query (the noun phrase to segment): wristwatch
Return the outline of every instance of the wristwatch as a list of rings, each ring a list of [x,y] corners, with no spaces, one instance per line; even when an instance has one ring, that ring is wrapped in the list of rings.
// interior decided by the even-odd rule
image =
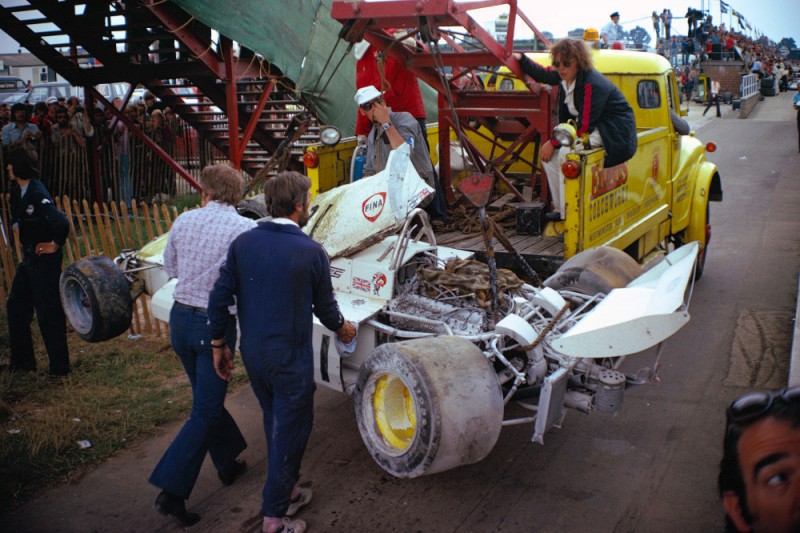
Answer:
[[[389,122],[381,124],[381,126],[384,131],[388,131],[392,126],[391,122]]]

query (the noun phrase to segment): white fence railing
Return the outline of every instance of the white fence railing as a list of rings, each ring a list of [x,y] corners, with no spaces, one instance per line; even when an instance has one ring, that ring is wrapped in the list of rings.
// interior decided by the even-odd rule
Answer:
[[[742,76],[741,88],[740,89],[741,98],[744,99],[755,94],[760,93],[760,80],[756,74],[749,74]]]

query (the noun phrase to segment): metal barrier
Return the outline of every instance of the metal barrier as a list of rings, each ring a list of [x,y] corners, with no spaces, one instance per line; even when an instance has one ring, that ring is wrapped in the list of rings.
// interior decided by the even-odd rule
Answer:
[[[755,94],[760,94],[760,80],[756,74],[748,74],[743,76],[740,89],[741,98],[744,99],[749,97]]]

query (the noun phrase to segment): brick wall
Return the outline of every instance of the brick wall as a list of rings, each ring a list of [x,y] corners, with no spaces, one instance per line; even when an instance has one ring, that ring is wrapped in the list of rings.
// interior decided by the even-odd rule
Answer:
[[[700,63],[701,73],[706,74],[709,78],[718,80],[721,88],[721,92],[731,92],[734,98],[740,97],[741,76],[748,73],[742,61],[707,61]]]

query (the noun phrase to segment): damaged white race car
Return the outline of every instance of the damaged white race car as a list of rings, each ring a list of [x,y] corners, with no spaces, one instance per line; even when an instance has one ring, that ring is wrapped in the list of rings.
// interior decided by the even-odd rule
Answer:
[[[331,331],[314,322],[315,377],[319,384],[354,395],[356,418],[363,441],[380,467],[397,477],[417,477],[480,461],[492,450],[503,426],[530,423],[533,441],[542,443],[546,431],[561,424],[567,408],[618,413],[626,386],[652,380],[657,364],[631,375],[621,371],[623,357],[657,347],[689,321],[688,306],[698,245],[694,242],[677,249],[643,274],[638,264],[620,250],[605,248],[590,249],[570,259],[539,288],[524,282],[510,271],[491,272],[485,264],[472,260],[471,253],[437,245],[426,214],[417,207],[432,192],[410,165],[407,145],[393,151],[384,172],[317,196],[306,232],[325,246],[331,257],[331,277],[343,315],[359,327],[355,345],[342,346]],[[165,235],[137,251],[125,253],[114,262],[106,258],[89,258],[68,266],[61,279],[62,300],[71,326],[87,341],[100,341],[122,333],[130,324],[132,299],[144,292],[152,295],[152,314],[167,321],[176,280],[168,280],[161,266]],[[504,409],[512,401],[531,411],[530,416],[511,418]]]

